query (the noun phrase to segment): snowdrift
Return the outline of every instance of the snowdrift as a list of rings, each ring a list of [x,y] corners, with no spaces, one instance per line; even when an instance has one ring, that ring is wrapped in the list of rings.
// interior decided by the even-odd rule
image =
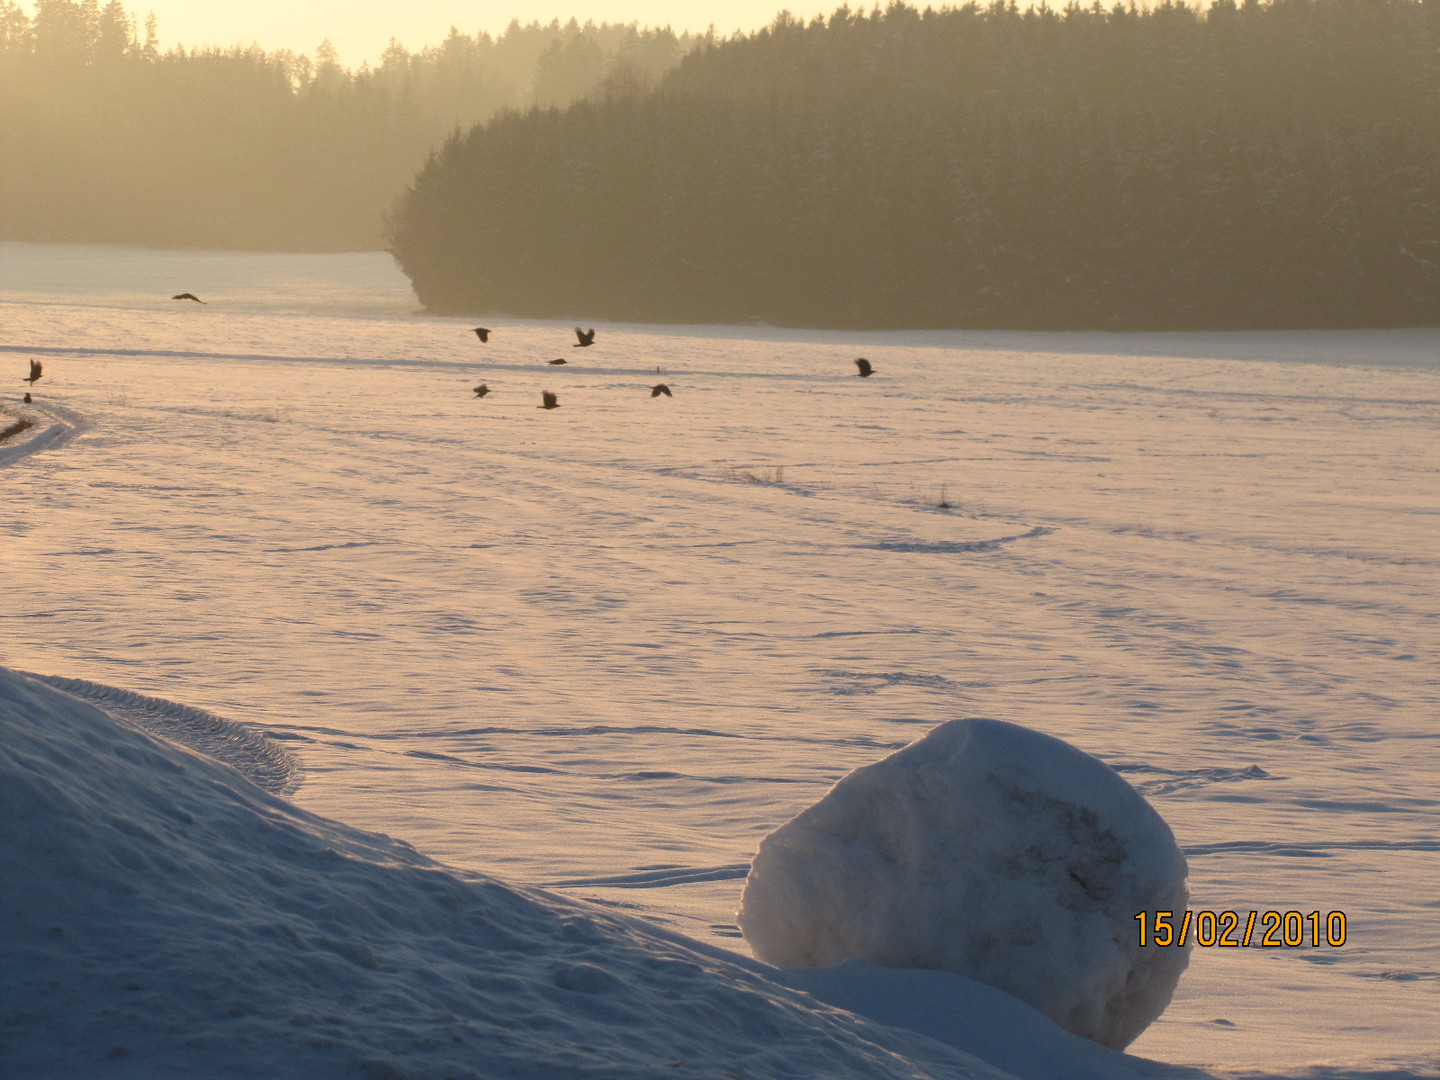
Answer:
[[[992,989],[948,973],[881,971],[860,963],[827,971],[782,972],[587,906],[438,865],[402,843],[310,815],[262,789],[228,766],[130,726],[123,708],[115,716],[39,680],[0,668],[0,958],[0,1075],[31,1077],[378,1077],[729,1076],[926,1077],[1048,1080],[1196,1074],[1108,1051],[1061,1031],[1027,1006]],[[1013,1074],[956,1048],[970,1040],[1015,1068]],[[877,1011],[906,1032],[842,1010]]]
[[[400,843],[311,816],[253,785],[232,769],[122,725],[93,705],[0,668],[0,951],[7,972],[0,984],[0,1074],[27,1077],[548,1076],[735,1075],[1000,1077],[1004,1074],[961,1052],[824,1007],[719,953],[559,899],[445,869]]]

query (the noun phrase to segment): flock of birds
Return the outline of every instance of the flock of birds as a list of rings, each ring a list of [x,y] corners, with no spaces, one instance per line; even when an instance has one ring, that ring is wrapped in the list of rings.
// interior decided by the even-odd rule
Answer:
[[[578,341],[571,348],[584,348],[594,345],[596,332],[594,328],[584,329],[576,327],[574,331]],[[875,373],[875,369],[867,358],[861,357],[854,361],[858,369],[858,377],[865,378]],[[559,407],[558,397],[553,391],[542,391],[542,404],[538,407],[547,410]],[[673,398],[673,392],[666,383],[659,383],[650,387],[650,398],[662,396]],[[490,335],[495,332],[487,327],[474,327],[473,332],[482,344],[488,344]],[[486,383],[480,383],[472,389],[477,398],[483,398],[492,392]],[[551,365],[564,365],[568,362],[563,357],[547,361]],[[186,293],[176,299],[184,297],[195,299]]]
[[[577,341],[571,348],[585,348],[595,344],[596,329],[575,327]],[[542,391],[542,403],[539,408],[549,410],[559,407],[558,396],[554,391]],[[42,377],[43,366],[40,361],[31,359],[29,376],[23,380],[32,385]],[[867,378],[876,372],[867,358],[862,357],[854,361],[858,369],[858,377]],[[663,382],[650,386],[650,396],[673,398],[672,389]],[[472,330],[482,344],[488,344],[490,336],[494,331],[486,327],[476,327]],[[187,300],[202,304],[207,303],[189,291],[173,295],[172,300]],[[492,392],[486,383],[481,383],[472,389],[477,398],[483,398]],[[553,366],[564,365],[568,362],[561,357],[547,362]],[[24,402],[29,405],[33,400],[31,393],[27,391],[24,396]]]
[[[585,348],[594,345],[596,332],[595,328],[583,329],[576,326],[575,331],[577,341],[572,348]],[[541,391],[542,403],[539,408],[549,410],[559,407],[558,396],[554,391]],[[650,387],[650,396],[654,398],[662,395],[673,398],[673,393],[670,387],[663,382]],[[476,327],[472,329],[482,344],[488,344],[490,334],[495,332],[486,327]],[[487,384],[481,383],[472,389],[477,398],[483,398],[491,392]],[[567,361],[561,357],[547,362],[552,366],[566,365]]]

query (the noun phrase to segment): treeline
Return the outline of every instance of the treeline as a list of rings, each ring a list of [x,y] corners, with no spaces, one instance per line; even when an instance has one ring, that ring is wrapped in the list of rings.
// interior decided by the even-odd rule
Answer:
[[[803,23],[782,15],[765,31],[704,45],[650,90],[617,86],[567,109],[504,114],[448,141],[420,172],[387,224],[388,242],[428,309],[671,321],[744,321],[842,327],[1223,328],[1433,325],[1440,320],[1440,0],[1216,0],[1204,11],[1169,0],[1148,10],[1129,5],[1026,9],[998,2],[922,12],[903,4]]]
[[[142,31],[119,0],[38,0],[32,17],[16,2],[0,0],[0,239],[130,243],[165,246],[290,250],[374,249],[381,245],[381,217],[432,150],[449,135],[508,109],[565,105],[607,83],[649,86],[696,43],[692,36],[620,25],[512,23],[500,37],[452,32],[441,44],[412,53],[394,42],[375,67],[345,68],[327,41],[311,56],[249,48],[159,49],[153,15]]]

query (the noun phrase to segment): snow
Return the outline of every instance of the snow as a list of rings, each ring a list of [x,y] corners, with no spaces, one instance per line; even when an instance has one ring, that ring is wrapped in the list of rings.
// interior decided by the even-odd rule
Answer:
[[[1186,864],[1170,830],[1140,794],[1102,762],[1051,736],[991,719],[951,720],[899,752],[849,773],[817,803],[762,840],[745,885],[737,923],[758,958],[783,968],[832,967],[857,958],[892,968],[938,969],[972,977],[1028,1003],[1066,1030],[1118,1050],[1129,1044],[1165,1009],[1189,957],[1189,947],[1140,947],[1135,913],[1187,909]]]
[[[1004,1074],[939,1045],[821,1008],[717,950],[696,947],[585,906],[441,867],[403,844],[309,815],[264,792],[227,767],[125,727],[87,703],[10,672],[0,672],[0,953],[7,961],[0,992],[0,1067],[6,1076],[233,1076],[491,1077],[707,1075],[792,1076],[815,1068],[830,1076],[960,1076],[1003,1080]]]
[[[1169,1067],[1112,1050],[1055,1026],[1019,999],[973,979],[946,971],[881,967],[860,959],[834,967],[781,970],[773,977],[791,987],[804,990],[820,1000],[874,1020],[915,1031],[964,1050],[1023,1080],[1120,1080],[1131,1077],[1160,1076],[1196,1078],[1205,1074],[1192,1070]]]
[[[179,706],[262,734],[291,760],[289,799],[299,810],[406,841],[441,865],[588,902],[752,965],[733,918],[759,840],[818,800],[841,778],[952,718],[989,715],[1064,739],[1124,775],[1170,824],[1189,865],[1192,909],[1346,911],[1350,936],[1342,949],[1197,949],[1169,1007],[1124,1054],[1243,1077],[1440,1076],[1440,833],[1437,829],[1436,523],[1440,516],[1440,332],[1159,335],[948,333],[850,334],[764,328],[599,326],[595,347],[569,352],[574,321],[425,318],[385,255],[312,258],[60,248],[0,244],[0,366],[13,370],[0,410],[18,415],[29,358],[45,362],[26,436],[0,445],[1,665],[90,685],[170,739],[189,734]],[[81,1012],[106,1001],[69,967],[57,973]],[[976,1016],[1023,1048],[1040,1037],[976,1006]],[[659,365],[675,399],[648,398]],[[544,388],[559,391],[562,409],[536,409]],[[853,377],[858,354],[877,364],[872,379]],[[468,330],[482,323],[497,330],[485,347]]]

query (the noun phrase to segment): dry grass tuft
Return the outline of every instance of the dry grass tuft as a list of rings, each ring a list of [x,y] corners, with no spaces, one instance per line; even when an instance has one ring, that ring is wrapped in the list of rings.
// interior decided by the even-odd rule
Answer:
[[[33,426],[33,422],[27,419],[21,418],[0,431],[0,443],[22,432]]]

